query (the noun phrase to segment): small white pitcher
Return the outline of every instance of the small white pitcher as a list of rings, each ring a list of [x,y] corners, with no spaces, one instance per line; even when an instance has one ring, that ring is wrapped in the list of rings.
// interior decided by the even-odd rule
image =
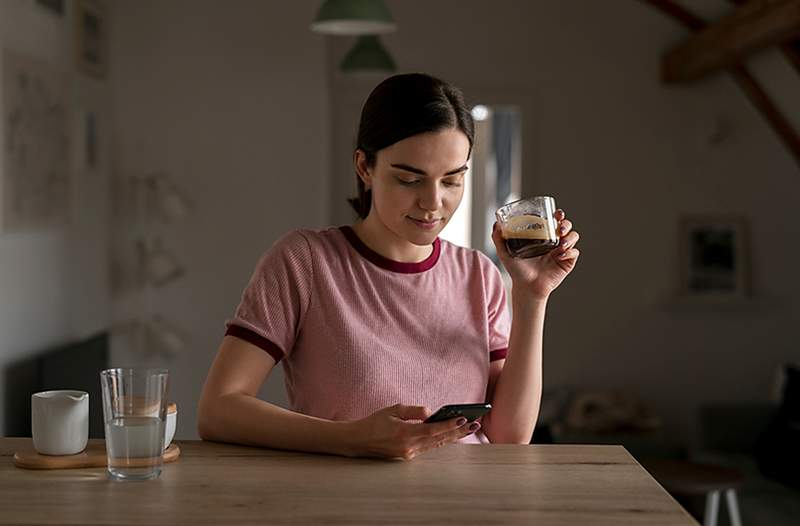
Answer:
[[[85,449],[88,441],[89,417],[89,394],[83,391],[65,390],[56,390],[36,393],[31,396],[32,428],[32,435],[34,447],[38,453],[49,455],[71,455],[79,453]]]

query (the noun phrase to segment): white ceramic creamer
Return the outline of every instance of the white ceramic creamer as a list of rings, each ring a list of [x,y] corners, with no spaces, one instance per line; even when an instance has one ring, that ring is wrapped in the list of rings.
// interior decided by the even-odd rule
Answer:
[[[85,449],[88,441],[89,419],[89,394],[83,391],[65,390],[37,392],[31,396],[32,433],[34,447],[39,453],[47,455],[71,455],[79,453]]]

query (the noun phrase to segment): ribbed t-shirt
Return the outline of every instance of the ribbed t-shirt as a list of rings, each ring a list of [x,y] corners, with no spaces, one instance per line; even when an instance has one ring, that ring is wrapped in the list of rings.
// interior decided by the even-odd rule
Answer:
[[[252,343],[283,364],[286,388],[291,411],[335,421],[360,419],[386,407],[398,404],[426,406],[434,411],[445,404],[480,403],[486,401],[490,361],[506,358],[510,325],[505,289],[498,269],[485,254],[436,238],[430,257],[418,263],[404,263],[385,258],[367,247],[348,225],[336,228],[290,231],[274,243],[260,258],[233,318],[226,322],[226,333]],[[485,435],[480,431],[461,442],[487,443]]]

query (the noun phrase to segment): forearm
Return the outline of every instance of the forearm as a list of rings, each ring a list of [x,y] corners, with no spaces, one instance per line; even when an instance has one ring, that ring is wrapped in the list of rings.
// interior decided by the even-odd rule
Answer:
[[[213,400],[201,402],[198,427],[201,438],[214,441],[235,443],[286,450],[344,455],[349,455],[352,450],[347,422],[338,422],[313,417],[290,411],[248,395],[236,393],[220,396]]]
[[[512,294],[513,313],[508,353],[502,372],[497,380],[491,400],[492,408],[488,421],[484,421],[484,431],[492,443],[512,443],[529,444],[539,413],[542,390],[542,346],[545,315],[547,300],[535,299],[522,294]]]

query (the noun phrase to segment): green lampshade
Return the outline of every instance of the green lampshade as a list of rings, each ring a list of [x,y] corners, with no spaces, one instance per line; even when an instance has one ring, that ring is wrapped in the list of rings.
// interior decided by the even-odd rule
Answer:
[[[351,73],[360,72],[391,73],[397,69],[394,61],[391,56],[382,45],[378,37],[373,35],[360,36],[354,46],[347,54],[341,63],[340,68],[343,72]]]
[[[328,34],[339,35],[353,35],[380,34],[394,31],[396,27],[390,12],[382,0],[325,0],[311,26],[312,31]]]

